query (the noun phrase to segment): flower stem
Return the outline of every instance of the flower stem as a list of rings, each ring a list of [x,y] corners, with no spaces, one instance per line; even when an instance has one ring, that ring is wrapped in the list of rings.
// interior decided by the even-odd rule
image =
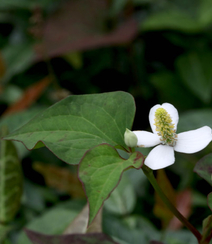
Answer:
[[[199,244],[201,242],[202,236],[198,230],[180,213],[170,201],[164,193],[158,184],[155,178],[152,170],[145,165],[143,165],[142,169],[144,173],[145,174],[155,190],[162,200],[169,210],[185,225],[194,235],[197,239]]]

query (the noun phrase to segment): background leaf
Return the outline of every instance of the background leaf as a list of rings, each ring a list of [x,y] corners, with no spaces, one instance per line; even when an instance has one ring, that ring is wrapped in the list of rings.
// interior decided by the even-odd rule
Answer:
[[[209,125],[212,129],[212,102],[210,88],[205,81],[210,81],[212,36],[211,30],[212,24],[212,0],[165,0],[161,1],[151,0],[30,0],[0,0],[0,48],[1,52],[0,69],[1,76],[0,80],[0,113],[3,114],[8,108],[22,97],[27,88],[31,87],[44,77],[53,77],[53,83],[24,111],[0,117],[0,125],[7,124],[11,133],[37,114],[41,115],[43,108],[47,108],[68,95],[96,94],[106,92],[122,90],[131,93],[136,102],[137,113],[132,130],[150,130],[148,116],[150,110],[154,105],[169,102],[178,109],[180,116],[177,133]],[[75,172],[76,166],[66,165],[39,141],[33,148],[44,147],[37,150],[28,151],[22,143],[14,141],[23,170],[24,180],[24,189],[20,208],[13,221],[14,227],[7,236],[4,244],[16,244],[17,237],[26,226],[37,223],[38,232],[51,235],[62,234],[72,221],[68,210],[75,211],[76,208],[72,205],[54,214],[46,221],[42,218],[49,210],[70,198],[70,192],[75,202],[78,192],[78,182],[63,179],[75,179],[66,172]],[[117,196],[113,198],[114,191],[108,201],[118,199],[120,204],[125,199],[132,203],[125,206],[127,216],[122,214],[123,208],[119,211],[121,205],[113,201],[114,211],[104,206],[103,211],[103,231],[113,237],[119,243],[147,244],[154,239],[169,244],[193,244],[197,241],[185,228],[175,231],[167,230],[166,235],[160,234],[161,224],[152,211],[155,202],[153,190],[142,170],[131,168],[124,173]],[[207,196],[212,190],[210,184],[193,172],[196,162],[212,150],[211,142],[203,151],[193,154],[175,154],[177,163],[167,168],[167,173],[177,193],[192,188],[191,206],[192,212],[189,218],[196,229],[202,229],[202,220],[212,212],[207,206]],[[68,142],[71,132],[68,134],[67,140],[59,142],[59,152],[71,162],[70,146],[76,146],[75,153],[80,150],[82,158],[88,147],[83,153],[79,147],[81,142],[77,141]],[[118,118],[118,106],[122,104],[126,109],[126,113],[131,113],[134,107],[127,106],[129,101],[123,96],[114,106]],[[107,133],[114,134],[110,126],[113,120],[101,122]],[[54,117],[45,128],[51,129],[53,125],[58,124],[58,120]],[[127,188],[133,187],[133,191],[125,189],[126,195],[122,194],[121,185],[125,183]],[[25,239],[20,238],[20,244],[29,244],[30,240],[25,235]],[[135,148],[144,155],[148,155],[149,149]],[[181,197],[181,202],[184,209],[188,199]],[[176,62],[183,57],[184,61],[179,69]],[[128,153],[122,154],[117,150],[121,157],[128,159]],[[89,150],[96,138],[95,136],[89,143]],[[121,115],[119,125],[126,122]],[[85,201],[76,212],[75,218],[85,203]],[[197,75],[200,67],[204,75]],[[90,112],[91,108],[87,106],[84,110]],[[123,181],[129,176],[130,183]],[[67,126],[73,120],[67,119]],[[136,201],[134,206],[134,193],[136,193]],[[98,107],[104,107],[103,101]],[[211,206],[209,194],[208,205]],[[93,116],[98,109],[94,108]],[[37,172],[35,165],[40,167]],[[56,214],[61,214],[61,220]]]
[[[134,244],[149,243],[151,239],[152,240],[159,240],[160,238],[160,234],[158,230],[154,227],[150,220],[137,215],[131,215],[123,218],[119,218],[106,214],[108,215],[105,215],[104,227],[103,229],[105,233],[109,234],[109,235],[117,238],[125,243],[129,244],[133,243]]]
[[[193,235],[191,235],[190,231],[187,231],[183,229],[182,230],[176,231],[167,231],[166,235],[163,241],[168,244],[168,243],[181,244],[194,244],[196,241],[196,237]]]
[[[105,28],[105,23],[107,20],[107,15],[104,13],[108,11],[108,6],[105,0],[87,0],[86,2],[82,0],[76,1],[68,1],[61,5],[57,12],[53,14],[50,18],[45,21],[43,32],[43,43],[36,46],[37,53],[39,59],[43,59],[41,50],[45,49],[46,54],[50,57],[60,56],[67,52],[91,49],[95,47],[102,47],[110,45],[120,45],[120,43],[126,43],[134,39],[138,31],[137,24],[134,18],[128,18],[116,27],[109,31]],[[67,23],[72,23],[71,25],[67,25]]]
[[[203,220],[203,225],[202,236],[202,240],[201,240],[204,244],[203,240],[204,241],[207,243],[207,241],[209,242],[211,240],[212,236],[212,215],[209,215],[208,217]]]
[[[36,117],[27,124],[15,132],[6,137],[7,140],[15,140],[23,142],[28,149],[33,149],[40,140],[57,156],[64,161],[71,164],[77,164],[85,152],[92,147],[105,142],[114,146],[119,145],[125,147],[124,138],[124,133],[126,128],[131,128],[135,111],[135,106],[133,98],[130,94],[123,92],[111,92],[113,93],[93,94],[95,95],[70,96],[54,105]]]
[[[5,63],[6,71],[6,72],[3,78],[1,79],[5,82],[8,82],[11,77],[16,74],[25,70],[33,63],[34,55],[35,57],[33,50],[32,45],[28,43],[20,43],[22,44],[10,45],[6,46],[2,51],[2,55],[4,63]]]
[[[36,106],[37,107],[33,107],[29,110],[18,112],[14,114],[9,115],[2,117],[1,116],[0,122],[0,126],[5,125],[7,126],[10,132],[12,132],[16,130],[28,122],[36,115],[42,112],[43,112],[44,109],[46,109],[46,107],[42,107]]]
[[[10,132],[12,132],[22,126],[39,113],[45,109],[41,107],[34,107],[29,110],[23,111],[13,114],[3,117],[0,120],[0,126],[7,126]],[[15,141],[13,142],[17,150],[18,156],[21,159],[29,153],[29,152],[23,144],[19,142]]]
[[[4,243],[5,239],[7,235],[12,229],[13,228],[12,225],[8,225],[0,224],[0,243]]]
[[[39,6],[43,6],[47,5],[52,1],[50,0],[34,0],[30,1],[26,0],[21,0],[18,4],[17,1],[13,0],[2,0],[0,3],[0,7],[3,8],[27,8],[32,9],[34,7]]]
[[[4,61],[0,52],[0,78],[3,77],[6,71],[6,69]]]
[[[198,21],[194,19],[185,12],[172,9],[169,9],[165,11],[158,12],[149,16],[145,21],[141,23],[140,27],[142,31],[164,30],[171,30],[169,29],[185,32],[198,32],[201,28],[200,22],[199,24]]]
[[[135,190],[132,184],[129,179],[129,177],[127,174],[123,174],[122,178],[119,184],[111,194],[109,198],[105,201],[104,206],[107,210],[115,214],[121,215],[125,215],[130,213],[134,209],[136,202],[136,195]]]
[[[204,24],[206,26],[211,24],[212,20],[212,4],[210,0],[202,0],[200,1],[199,14],[199,19],[200,23]]]
[[[3,115],[6,115],[21,111],[31,106],[38,98],[41,94],[47,87],[50,83],[51,81],[49,77],[46,77],[41,80],[27,88],[20,100],[17,101],[6,110]]]
[[[54,165],[37,162],[33,163],[33,168],[38,172],[43,175],[46,185],[50,187],[54,188],[62,192],[65,192],[69,194],[74,198],[84,198],[85,196],[81,183],[78,178],[77,176],[77,172],[71,172],[71,170],[67,168]]]
[[[153,211],[156,216],[161,219],[163,228],[165,229],[168,225],[171,220],[174,216],[172,212],[170,212],[170,211],[163,202],[160,197],[156,192],[155,194],[155,203]],[[172,203],[172,204],[176,206],[176,194],[164,170],[162,169],[161,169],[157,171],[157,180],[158,184],[163,191],[170,200]]]
[[[180,132],[197,129],[201,127],[206,125],[210,127],[212,127],[212,109],[194,109],[196,110],[191,110],[182,114],[180,117],[178,126],[177,130],[178,134]]]
[[[83,184],[88,199],[89,205],[89,224],[91,223],[98,212],[104,201],[108,198],[110,194],[115,188],[119,182],[123,171],[130,167],[138,169],[142,166],[144,158],[142,154],[138,152],[134,152],[127,160],[122,159],[114,148],[106,144],[102,144],[88,151],[82,159],[79,165],[79,177]]]
[[[186,218],[188,219],[191,213],[192,199],[191,190],[187,189],[183,191],[176,194],[176,207],[181,214]],[[181,221],[180,221],[174,216],[172,220],[170,222],[168,226],[169,229],[175,230],[180,229],[183,225]]]
[[[29,238],[32,242],[34,244],[47,244],[45,243],[52,244],[70,244],[68,243],[77,244],[100,244],[98,243],[107,244],[119,244],[115,242],[111,239],[111,238],[102,233],[94,234],[76,234],[68,235],[54,236],[44,235],[30,230],[26,230],[26,232]]]
[[[194,168],[194,172],[195,172],[201,177],[207,181],[211,186],[212,184],[212,177],[211,179],[212,171],[212,154],[209,154],[207,155],[197,162],[197,163]]]
[[[211,98],[212,84],[212,72],[211,68],[212,58],[212,53],[208,50],[202,50],[204,51],[195,52],[195,51],[184,54],[178,57],[176,61],[176,66],[180,75],[181,75],[182,79],[189,89],[200,99],[205,103],[209,103]]]
[[[71,223],[66,229],[63,233],[64,234],[71,234],[82,233],[80,234],[89,233],[102,233],[102,209],[99,211],[95,219],[92,224],[88,227],[89,209],[89,207],[87,203],[84,208],[82,210],[78,215]]]
[[[178,99],[179,95],[184,102],[188,105],[192,104],[192,100],[190,96],[188,98],[188,93],[186,89],[182,85],[179,81],[179,77],[175,74],[167,70],[165,71],[157,72],[151,75],[150,77],[150,81],[153,86],[158,89],[157,90],[158,96],[160,97],[161,101],[169,101],[169,103],[174,104],[175,107],[179,109],[182,105],[181,100]],[[180,119],[181,121],[181,116]]]
[[[163,244],[165,243],[158,241],[153,241],[155,240],[151,241],[150,240],[150,244]]]
[[[11,221],[15,216],[19,208],[22,194],[22,185],[23,183],[21,166],[18,157],[17,152],[15,147],[11,141],[2,141],[1,139],[0,144],[0,186],[1,184],[0,193],[0,223],[7,223]],[[7,135],[7,127],[0,127],[0,137]]]
[[[209,193],[207,197],[207,201],[208,205],[212,212],[212,192],[210,193]]]
[[[86,202],[78,201],[74,200],[76,201],[67,201],[49,209],[45,211],[41,215],[34,218],[28,223],[26,224],[25,228],[38,232],[49,235],[57,235],[62,234],[65,230],[79,213]],[[18,237],[18,239],[17,243],[20,244],[29,244],[31,243],[27,237],[24,231],[22,230]]]

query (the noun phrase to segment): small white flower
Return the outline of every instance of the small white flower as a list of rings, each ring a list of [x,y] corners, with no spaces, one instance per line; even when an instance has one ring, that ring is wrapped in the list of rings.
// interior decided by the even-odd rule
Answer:
[[[176,134],[177,126],[179,118],[178,112],[176,108],[172,105],[168,103],[165,103],[161,105],[156,105],[151,108],[149,115],[149,119],[151,127],[153,133],[145,131],[132,131],[138,138],[137,146],[142,147],[151,147],[156,146],[147,156],[144,163],[150,168],[154,170],[164,168],[174,163],[175,159],[174,155],[174,151],[185,153],[194,153],[199,151],[206,147],[210,143],[212,139],[211,127],[205,126],[198,129]]]

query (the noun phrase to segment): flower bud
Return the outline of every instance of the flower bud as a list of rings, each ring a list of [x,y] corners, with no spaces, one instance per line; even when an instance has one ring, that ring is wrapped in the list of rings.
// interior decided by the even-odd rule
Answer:
[[[127,146],[132,148],[137,146],[138,139],[137,138],[137,137],[133,132],[126,128],[126,130],[124,134],[124,139],[125,143]]]

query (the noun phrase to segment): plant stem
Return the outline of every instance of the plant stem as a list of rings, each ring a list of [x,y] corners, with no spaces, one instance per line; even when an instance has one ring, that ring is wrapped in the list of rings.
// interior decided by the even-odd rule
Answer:
[[[142,169],[144,173],[145,174],[155,190],[162,200],[169,210],[185,225],[194,235],[197,239],[199,244],[201,242],[202,236],[198,230],[180,213],[170,201],[164,193],[158,184],[155,178],[152,170],[145,165],[143,165]]]

